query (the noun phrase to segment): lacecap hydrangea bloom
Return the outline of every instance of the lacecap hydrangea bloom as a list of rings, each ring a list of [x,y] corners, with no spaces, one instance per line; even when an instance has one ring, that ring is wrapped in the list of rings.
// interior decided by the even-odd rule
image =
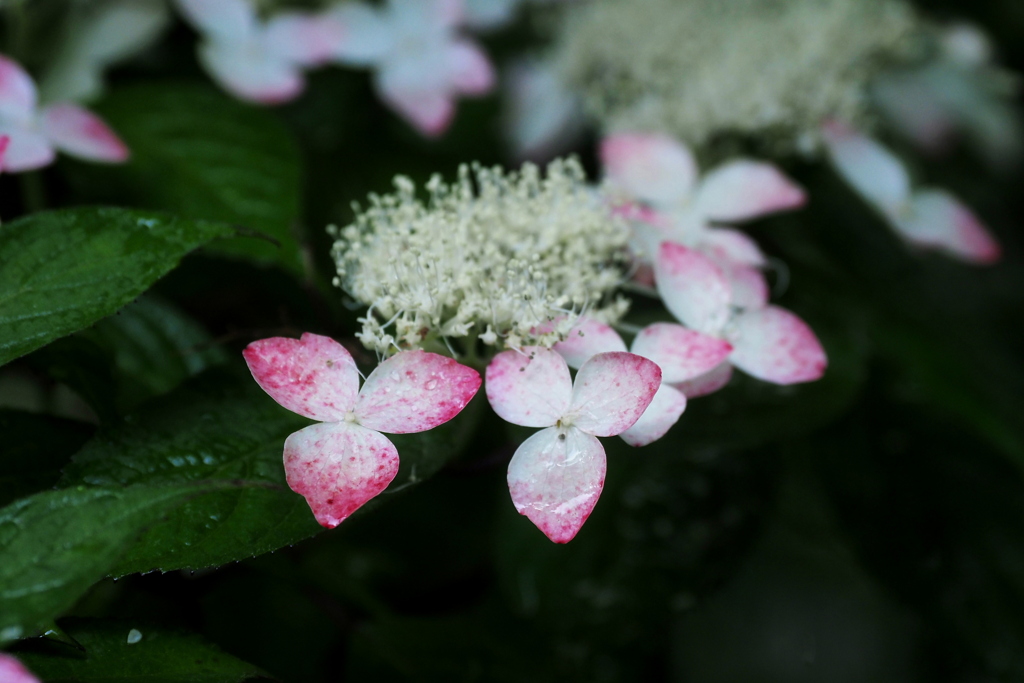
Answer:
[[[420,200],[410,179],[397,178],[395,194],[371,196],[370,205],[352,224],[333,233],[339,237],[332,250],[339,270],[335,283],[368,309],[359,338],[367,347],[385,355],[401,348],[443,347],[444,342],[462,344],[462,352],[473,353],[477,340],[490,347],[515,349],[535,345],[549,347],[565,338],[582,312],[601,322],[615,322],[625,311],[627,302],[612,293],[624,281],[629,231],[624,222],[612,215],[602,197],[585,183],[585,175],[577,161],[554,161],[543,176],[535,165],[525,164],[519,172],[463,166],[455,183],[449,185],[436,176],[427,183],[428,200]]]

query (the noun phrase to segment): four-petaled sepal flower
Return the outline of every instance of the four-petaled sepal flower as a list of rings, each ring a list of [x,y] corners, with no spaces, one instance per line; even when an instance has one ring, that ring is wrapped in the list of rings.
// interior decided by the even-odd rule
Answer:
[[[494,357],[486,371],[486,393],[491,406],[502,419],[521,426],[546,428],[521,443],[508,467],[508,484],[515,508],[531,520],[548,538],[557,543],[566,543],[575,536],[594,508],[602,490],[606,471],[605,451],[596,436],[617,436],[635,424],[651,403],[661,384],[661,371],[656,364],[640,356],[624,352],[600,353],[582,364],[573,383],[566,361],[555,351],[541,347],[527,347],[519,351],[505,351]]]
[[[479,373],[446,357],[418,350],[400,352],[381,363],[359,389],[359,374],[352,356],[342,345],[327,337],[306,333],[299,340],[279,337],[255,341],[244,350],[245,359],[257,383],[284,408],[321,422],[289,435],[284,444],[284,465],[288,485],[306,498],[318,522],[329,529],[335,527],[370,499],[382,492],[398,473],[399,460],[396,448],[381,432],[402,434],[426,431],[453,419],[478,391],[481,381]]]

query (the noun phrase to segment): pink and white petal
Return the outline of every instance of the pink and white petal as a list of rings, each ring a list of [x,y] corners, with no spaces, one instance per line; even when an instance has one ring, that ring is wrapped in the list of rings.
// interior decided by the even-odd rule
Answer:
[[[556,424],[569,410],[573,394],[572,381],[566,361],[555,351],[539,347],[526,347],[520,351],[509,350],[496,355],[486,369],[486,395],[491,406],[497,415],[507,422],[528,427],[548,427]]]
[[[730,338],[735,348],[730,358],[732,364],[753,377],[776,384],[786,385],[817,380],[823,375],[827,366],[827,360],[825,352],[816,336],[806,323],[790,311],[776,306],[769,306],[763,309],[747,312],[737,316],[733,322]]]
[[[571,368],[580,368],[585,362],[598,353],[617,351],[628,351],[625,343],[616,331],[610,326],[587,317],[581,317],[576,325],[569,333],[565,341],[556,344],[552,349],[560,354]]]
[[[627,444],[636,447],[646,446],[662,438],[677,421],[685,410],[687,402],[686,396],[678,390],[666,384],[662,384],[655,395],[651,403],[636,423],[619,435]]]
[[[725,264],[723,269],[729,282],[732,295],[731,303],[734,307],[742,309],[757,309],[765,307],[769,301],[770,293],[765,275],[760,269],[750,266],[735,264]]]
[[[242,353],[256,382],[277,402],[288,410],[316,420],[334,422],[343,420],[355,408],[359,386],[359,374],[351,355],[343,346],[329,337],[304,332],[300,339],[278,337],[259,340],[249,344]]]
[[[0,680],[4,683],[40,683],[39,679],[34,676],[20,661],[13,656],[0,651]]]
[[[457,40],[446,45],[444,56],[446,68],[451,85],[456,92],[466,95],[484,95],[493,89],[497,79],[494,69],[486,55],[477,44],[467,40]]]
[[[726,360],[733,349],[732,345],[723,339],[695,331],[673,323],[654,323],[641,330],[633,341],[631,351],[656,363],[661,369],[663,383],[674,384],[695,378],[711,370]]]
[[[583,364],[577,373],[573,389],[571,406],[566,419],[583,431],[596,436],[612,436],[620,434],[634,424],[648,407],[661,384],[663,372],[655,363],[636,354],[625,352],[609,352],[596,355]]]
[[[216,42],[205,42],[199,49],[200,60],[217,83],[235,97],[248,102],[270,105],[283,103],[297,97],[305,87],[305,81],[299,68],[280,57],[271,54],[257,42],[238,43]]]
[[[691,151],[672,137],[656,134],[619,133],[605,138],[600,144],[600,155],[607,178],[635,198],[661,206],[670,206],[682,203],[689,197],[698,174],[696,162]]]
[[[686,395],[688,399],[691,399],[711,394],[725,387],[732,378],[733,367],[730,361],[726,361],[704,374],[687,381],[675,384],[674,387]]]
[[[2,167],[4,171],[15,173],[33,170],[47,166],[55,160],[55,150],[47,138],[33,130],[14,125],[0,123],[0,135],[6,136],[9,140],[4,154]]]
[[[359,423],[371,429],[388,433],[402,434],[426,431],[449,421],[462,411],[479,389],[481,382],[480,374],[448,357],[419,350],[398,352],[383,362],[367,377],[356,403],[355,414]]]
[[[28,124],[33,119],[37,102],[37,92],[35,83],[18,62],[0,54],[0,116],[17,123]]]
[[[414,77],[421,70],[413,64],[388,65],[377,73],[376,82],[380,95],[384,102],[400,115],[423,135],[430,138],[440,136],[450,125],[455,113],[454,99],[443,85],[437,86],[429,81],[435,80],[429,76],[426,83]]]
[[[44,108],[40,114],[39,124],[41,131],[53,144],[57,149],[76,157],[92,161],[119,163],[126,161],[130,155],[128,147],[100,117],[79,106],[68,103],[59,103]]]
[[[318,15],[301,12],[288,11],[275,14],[266,24],[263,36],[263,43],[270,52],[290,62],[307,67],[318,66],[330,60],[337,52],[345,40],[346,31],[343,25],[328,14]]]
[[[249,0],[175,0],[176,5],[188,21],[201,33],[221,39],[236,40],[251,36],[256,32],[257,19],[255,8]]]
[[[347,2],[336,6],[325,14],[325,20],[334,25],[333,31],[338,31],[342,37],[333,50],[333,58],[342,63],[354,65],[368,65],[378,63],[392,50],[396,39],[395,33],[385,14],[371,6],[355,2]]]
[[[10,142],[10,136],[6,135],[0,134],[0,172],[2,172],[4,168],[4,158],[8,147]]]
[[[991,264],[1001,259],[1001,247],[985,226],[969,208],[948,192],[937,190],[917,192],[913,198],[910,211],[894,219],[893,223],[899,233],[911,243],[924,247],[939,249],[964,261],[977,264]]]
[[[400,29],[409,34],[436,34],[455,27],[464,20],[464,0],[389,0],[388,8],[391,19]]]
[[[701,234],[699,240],[699,248],[706,253],[719,260],[728,260],[736,263],[754,266],[765,266],[767,260],[757,244],[751,237],[741,231],[727,228],[707,228]]]
[[[823,126],[822,137],[833,165],[846,182],[868,202],[887,215],[897,211],[910,199],[910,178],[902,162],[893,154],[879,143],[839,122],[831,121]]]
[[[284,443],[284,469],[289,487],[306,499],[318,523],[327,528],[334,528],[365,503],[383,491],[397,474],[399,467],[399,455],[393,444],[382,434],[353,423],[343,422],[332,422],[312,425],[290,435]]]
[[[566,543],[574,538],[594,508],[602,491],[606,474],[606,458],[604,448],[595,437],[573,427],[565,428],[550,427],[531,436],[520,445],[509,464],[507,480],[512,500],[518,512],[526,516],[554,543]]]
[[[696,250],[688,248],[674,242],[664,242],[660,245],[655,265],[655,277],[657,289],[667,308],[680,322],[699,331],[711,334],[718,334],[729,319],[732,294],[728,281],[721,268],[705,255]]]
[[[806,201],[806,192],[773,165],[744,159],[727,163],[709,172],[698,185],[695,195],[696,212],[710,220],[724,221],[746,220],[774,212],[801,207]]]

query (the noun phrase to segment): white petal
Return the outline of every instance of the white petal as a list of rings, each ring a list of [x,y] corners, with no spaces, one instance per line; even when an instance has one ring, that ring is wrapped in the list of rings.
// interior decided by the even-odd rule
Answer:
[[[669,311],[685,325],[710,334],[717,334],[724,326],[728,320],[730,312],[731,293],[729,284],[721,268],[705,255],[673,242],[664,242],[660,247],[655,266],[655,278],[658,291]]]
[[[443,79],[443,67],[432,65],[431,59],[422,61],[408,60],[387,63],[378,73],[375,82],[383,100],[422,134],[427,137],[436,137],[446,130],[454,117],[455,109],[454,99]]]
[[[490,30],[498,28],[510,22],[519,4],[519,0],[465,0],[465,25],[477,30]]]
[[[291,100],[300,94],[306,84],[298,66],[281,57],[271,53],[261,41],[252,40],[239,42],[209,41],[201,45],[199,51],[200,60],[216,81],[226,90],[239,99],[260,104],[277,104]]]
[[[596,355],[584,363],[578,371],[573,388],[572,403],[566,419],[581,430],[596,436],[612,436],[620,434],[634,424],[647,408],[661,384],[662,372],[656,364],[638,355],[625,352],[610,352]]]
[[[378,63],[393,49],[395,37],[393,28],[382,13],[374,8],[361,3],[350,2],[344,3],[329,11],[328,20],[334,22],[340,29],[342,38],[337,45],[333,54],[337,61],[348,64],[363,65]]]
[[[741,231],[727,228],[707,228],[701,233],[698,243],[700,249],[717,260],[726,259],[737,263],[755,266],[764,266],[767,262],[766,258],[754,240]]]
[[[726,263],[720,264],[728,281],[732,295],[731,304],[735,307],[742,309],[755,309],[762,308],[767,305],[770,294],[766,278],[759,268],[743,265]]]
[[[787,310],[773,306],[736,316],[730,338],[735,348],[730,360],[734,366],[759,379],[781,385],[815,381],[823,375],[827,366],[826,354],[814,333],[799,317]]]
[[[823,139],[831,160],[837,171],[865,200],[887,215],[897,211],[910,199],[910,179],[902,162],[887,149],[877,142],[837,122],[830,122],[823,127]]]
[[[65,103],[48,106],[40,114],[40,129],[59,150],[82,159],[112,163],[125,162],[129,156],[129,149],[106,123],[95,114],[77,105]]]
[[[464,17],[464,0],[390,0],[387,7],[392,21],[405,33],[415,35],[434,35],[447,32],[461,22]]]
[[[12,122],[28,125],[34,117],[37,98],[37,92],[34,82],[25,70],[16,62],[0,54],[0,115]]]
[[[345,28],[330,15],[317,15],[301,12],[286,11],[276,14],[267,22],[264,32],[263,41],[269,51],[292,63],[308,67],[323,64],[337,54],[345,40]]]
[[[467,40],[458,40],[446,45],[444,57],[449,81],[455,91],[467,95],[482,95],[491,91],[495,85],[496,77],[495,71],[487,57],[477,44]]]
[[[399,352],[382,363],[367,377],[357,401],[355,413],[359,423],[371,429],[389,433],[402,434],[426,431],[452,419],[467,405],[480,387],[481,379],[478,373],[450,358],[418,350]]]
[[[603,447],[596,438],[575,428],[557,428],[551,427],[535,434],[521,444],[509,464],[507,479],[511,496],[517,511],[526,516],[551,540],[557,543],[567,543],[576,535],[594,508],[603,488],[606,471],[606,459]]]
[[[397,474],[399,466],[399,457],[394,445],[380,433],[352,423],[335,422],[315,424],[287,437],[284,447],[284,465],[287,483],[292,490],[305,497],[317,521],[324,527],[333,528],[342,522],[357,509],[384,490]]]
[[[605,172],[610,181],[627,192],[630,196],[662,206],[669,206],[681,203],[687,199],[690,194],[697,176],[697,167],[692,152],[674,139],[666,135],[621,133],[606,138],[601,142],[600,153]]]
[[[731,379],[733,372],[732,364],[727,360],[710,371],[691,380],[675,384],[675,388],[682,392],[690,399],[711,394],[725,387]]]
[[[632,352],[647,358],[657,364],[662,369],[662,382],[674,384],[695,378],[711,370],[727,359],[732,350],[732,345],[720,338],[708,335],[671,323],[655,323],[643,329],[638,333],[631,348]]]
[[[896,218],[893,222],[899,233],[911,243],[928,248],[935,248],[968,262],[980,264],[992,264],[1001,258],[1000,245],[970,209],[948,192],[937,190],[915,192],[909,211]]]
[[[522,352],[510,350],[497,354],[486,369],[486,393],[489,403],[500,418],[514,424],[530,427],[547,427],[556,424],[568,411],[572,398],[572,381],[566,361],[555,351],[539,347],[525,347]]]
[[[243,355],[255,380],[274,400],[287,409],[304,416],[321,421],[341,421],[355,407],[359,383],[358,371],[350,354],[342,345],[328,337],[305,332],[299,340],[280,337],[258,340],[247,346]]]
[[[174,0],[181,12],[195,28],[203,34],[221,39],[237,40],[252,36],[256,32],[257,20],[254,6],[247,0]]]
[[[747,160],[737,160],[723,165],[709,172],[703,179],[697,188],[695,200],[697,213],[717,221],[733,221],[750,219],[770,213],[802,206],[806,200],[806,193],[773,165]]]
[[[10,123],[0,122],[0,136],[6,136],[8,141],[3,160],[2,171],[15,173],[32,170],[47,166],[55,160],[55,150],[47,138],[41,134],[29,128]]]
[[[628,444],[635,447],[642,447],[660,439],[678,420],[686,408],[687,400],[683,393],[664,383],[658,390],[649,406],[635,424],[619,435]]]
[[[518,157],[547,156],[561,144],[570,144],[581,131],[581,118],[578,98],[561,80],[549,64],[541,62],[522,61],[512,65],[505,74],[507,84],[509,109],[505,125],[506,133]]]
[[[581,317],[576,325],[569,333],[565,341],[558,343],[553,347],[566,361],[570,367],[577,369],[593,356],[599,353],[615,351],[627,351],[627,347],[617,332],[610,326],[586,317]]]

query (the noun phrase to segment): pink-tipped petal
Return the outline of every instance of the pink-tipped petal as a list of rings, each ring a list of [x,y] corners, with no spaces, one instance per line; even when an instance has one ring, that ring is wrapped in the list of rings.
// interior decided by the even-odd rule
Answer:
[[[678,390],[666,384],[662,384],[647,409],[634,425],[621,433],[620,437],[628,444],[635,447],[642,447],[654,442],[663,437],[678,420],[685,410],[687,402],[686,396]]]
[[[174,0],[177,6],[188,21],[201,33],[223,39],[240,39],[251,35],[255,30],[257,19],[254,6],[247,0]]]
[[[507,422],[528,427],[548,427],[556,424],[569,409],[572,399],[572,381],[566,361],[555,351],[539,347],[525,347],[522,352],[511,350],[497,354],[486,369],[486,395],[491,406],[497,415]]]
[[[685,201],[692,191],[697,175],[697,166],[691,151],[671,137],[657,134],[642,134],[622,133],[605,138],[600,145],[601,160],[609,180],[635,198],[663,206],[670,206]]]
[[[329,60],[339,49],[345,39],[345,28],[330,15],[319,16],[301,12],[279,12],[267,22],[264,34],[264,44],[271,53],[293,63],[308,67],[321,65]]]
[[[14,173],[33,170],[47,166],[55,160],[55,151],[49,140],[44,136],[30,129],[12,125],[6,125],[0,122],[0,135],[7,137],[9,141],[4,155],[3,170]]]
[[[290,435],[284,444],[284,465],[287,483],[292,490],[305,497],[318,523],[327,528],[334,528],[365,503],[383,491],[398,473],[399,459],[395,446],[382,434],[353,423],[333,422],[312,425]]]
[[[507,479],[512,500],[518,512],[526,516],[554,543],[567,543],[576,535],[594,508],[603,488],[606,472],[606,457],[603,447],[596,438],[573,427],[565,428],[550,427],[535,434],[520,445],[509,464]]]
[[[806,192],[773,165],[749,160],[737,160],[723,165],[709,172],[698,186],[695,197],[696,209],[699,214],[713,220],[722,221],[734,221],[751,219],[767,214],[802,206],[806,201]]]
[[[423,81],[419,77],[420,67],[414,63],[400,63],[386,66],[378,72],[376,82],[380,95],[385,102],[423,135],[427,137],[436,137],[442,134],[450,125],[455,113],[455,104],[452,96],[444,85],[435,83],[436,79],[428,76]]]
[[[118,163],[126,161],[130,155],[128,147],[104,121],[91,112],[79,106],[67,103],[61,103],[46,107],[40,114],[40,129],[58,149],[73,156],[92,161]]]
[[[232,42],[208,41],[201,45],[199,51],[200,60],[218,84],[235,97],[245,101],[268,105],[281,104],[298,96],[306,85],[301,71],[297,65],[282,57],[271,53],[261,42]]]
[[[877,142],[838,122],[832,121],[823,126],[822,137],[831,160],[837,171],[856,192],[882,212],[888,215],[899,210],[910,199],[910,179],[902,162],[887,149]]]
[[[610,352],[596,355],[582,365],[577,374],[573,389],[572,402],[567,418],[574,425],[583,431],[596,436],[612,436],[620,434],[634,424],[648,407],[661,384],[662,370],[653,362],[636,354],[624,352]]]
[[[481,381],[480,374],[448,357],[418,350],[400,352],[381,363],[367,378],[357,400],[355,413],[359,423],[371,429],[389,433],[402,434],[426,431],[449,421],[465,408],[480,387]]]
[[[739,369],[756,378],[776,384],[786,385],[817,380],[823,375],[827,366],[826,354],[816,336],[806,323],[790,311],[774,306],[748,312],[735,317],[734,328],[730,336],[735,348],[729,360]]]
[[[627,347],[617,332],[610,326],[586,317],[581,317],[574,328],[570,332],[565,341],[558,343],[553,347],[566,361],[569,366],[578,369],[590,358],[599,353],[618,351],[627,351]]]
[[[729,282],[732,295],[731,305],[740,309],[757,309],[765,307],[768,303],[770,292],[764,273],[759,269],[754,267],[736,264],[724,264],[723,270]]]
[[[39,679],[34,676],[21,662],[11,655],[0,652],[0,682],[5,683],[40,683]]]
[[[37,101],[37,91],[34,82],[21,65],[6,56],[0,55],[0,116],[20,124],[28,124],[33,118]]]
[[[328,337],[304,332],[300,340],[278,337],[255,341],[247,346],[243,355],[255,380],[276,402],[291,411],[316,420],[331,422],[341,421],[355,408],[359,384],[358,371],[350,353],[339,343]]]
[[[767,261],[762,251],[753,239],[741,231],[727,228],[708,228],[700,235],[699,246],[701,250],[718,260],[728,260],[736,263],[754,266],[764,266]]]
[[[631,349],[633,353],[640,355],[656,363],[662,369],[662,382],[670,384],[674,384],[695,378],[711,370],[727,359],[733,349],[731,344],[723,339],[698,332],[673,323],[654,323],[641,330],[635,338]]]
[[[947,192],[939,190],[917,192],[913,198],[910,210],[894,220],[894,225],[902,236],[912,243],[923,247],[939,249],[964,261],[977,264],[992,264],[1001,258],[1000,245],[973,212],[955,197]]]
[[[10,136],[5,134],[0,134],[0,172],[2,172],[4,168],[4,160],[6,153],[8,147],[10,142]]]
[[[457,92],[467,95],[482,95],[492,91],[496,82],[496,75],[493,67],[484,52],[474,43],[467,40],[459,40],[446,45],[444,57],[451,85]]]
[[[691,380],[675,384],[675,388],[685,394],[687,398],[691,399],[711,394],[725,387],[732,378],[733,370],[732,364],[726,361],[710,371]]]
[[[663,242],[660,247],[655,264],[655,278],[658,291],[669,311],[680,321],[690,327],[707,333],[716,334],[722,329],[728,320],[730,312],[729,307],[732,297],[728,281],[721,268],[705,255],[674,242]]]
[[[357,65],[367,65],[379,62],[392,50],[395,40],[394,31],[382,13],[375,8],[361,3],[348,2],[337,5],[327,13],[326,20],[334,24],[341,37],[333,52],[333,58],[342,63]]]

